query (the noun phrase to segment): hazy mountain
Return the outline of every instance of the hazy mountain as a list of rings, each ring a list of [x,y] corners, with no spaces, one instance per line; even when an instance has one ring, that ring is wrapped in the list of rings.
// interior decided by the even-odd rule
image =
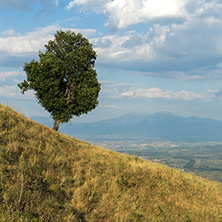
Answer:
[[[124,136],[128,136],[153,137],[158,138],[164,140],[186,142],[218,141],[222,141],[222,121],[210,119],[194,117],[185,118],[171,113],[165,112],[158,113],[147,115],[129,114],[116,118],[90,123],[82,123],[62,124],[60,127],[60,131],[74,137],[77,135],[98,136],[106,135],[115,136],[113,135]],[[47,122],[45,118],[39,119],[33,116],[33,120],[35,120],[50,127],[52,126],[52,121]]]

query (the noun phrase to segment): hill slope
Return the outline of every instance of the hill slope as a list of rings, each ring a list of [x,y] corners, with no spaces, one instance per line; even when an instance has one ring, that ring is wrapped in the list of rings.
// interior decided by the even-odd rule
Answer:
[[[215,182],[208,181],[201,178],[180,172],[170,168],[134,157],[120,154],[99,148],[53,131],[44,126],[27,119],[10,108],[0,105],[0,221],[7,221],[222,221],[222,185]]]

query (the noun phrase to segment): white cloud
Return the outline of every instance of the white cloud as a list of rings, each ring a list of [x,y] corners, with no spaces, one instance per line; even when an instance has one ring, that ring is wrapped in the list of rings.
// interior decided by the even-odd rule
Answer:
[[[38,54],[39,50],[43,50],[45,45],[50,39],[54,39],[54,34],[59,30],[63,30],[65,31],[69,29],[63,28],[57,25],[45,26],[47,27],[36,28],[35,30],[24,35],[7,30],[2,33],[2,37],[0,37],[0,65],[5,66],[23,66],[24,62],[36,58]],[[81,32],[84,36],[88,37],[95,34],[97,32],[93,29],[84,29],[86,30],[78,29],[71,29],[72,31],[77,32]],[[8,35],[11,33],[12,35]]]
[[[96,35],[97,32],[96,29],[77,29],[63,28],[64,31],[69,30],[70,30],[76,33],[80,33],[84,36],[88,38],[93,36]]]
[[[195,0],[187,0],[183,1],[175,0],[166,1],[160,0],[155,1],[151,0],[147,1],[143,0],[100,0],[96,1],[92,0],[74,0],[69,3],[67,9],[77,6],[81,6],[86,10],[93,10],[97,13],[102,13],[107,16],[107,26],[119,29],[123,29],[133,24],[142,23],[146,23],[150,25],[141,33],[134,31],[126,31],[95,38],[97,33],[95,29],[72,29],[76,32],[80,32],[92,42],[98,55],[97,64],[102,66],[128,70],[135,70],[147,75],[193,80],[214,79],[222,77],[222,70],[219,66],[222,60],[222,15],[221,13],[222,5],[216,5],[215,1]],[[24,62],[37,57],[38,51],[43,49],[48,40],[53,38],[53,34],[60,29],[66,30],[57,25],[53,25],[37,29],[24,35],[17,33],[13,30],[7,30],[1,33],[0,42],[0,65],[7,66],[23,66]],[[182,23],[175,23],[179,17],[184,19]],[[59,2],[53,1],[57,4]]]
[[[222,89],[220,90],[215,91],[217,90],[209,90],[209,94],[210,93],[216,97],[214,98],[222,98]]]
[[[13,97],[17,94],[17,91],[16,86],[12,86],[7,85],[0,87],[0,96]]]
[[[98,1],[92,0],[74,0],[70,2],[69,3],[66,7],[67,10],[69,10],[74,7],[77,6],[83,6],[85,10],[93,10],[100,13],[105,7],[107,0],[96,0]]]
[[[129,26],[141,23],[155,24],[156,23],[163,24],[180,23],[184,21],[200,15],[204,13],[211,8],[215,7],[216,1],[214,0],[210,1],[204,0],[167,0],[169,1],[161,0],[100,0],[96,1],[92,0],[72,0],[65,9],[70,9],[76,6],[81,6],[84,10],[89,11],[93,10],[97,13],[105,14],[104,15],[107,21],[106,26],[110,31],[114,31],[127,28]]]
[[[10,30],[7,30],[3,32],[1,32],[2,37],[5,38],[10,36],[19,35],[15,33],[17,32],[16,31],[12,29],[8,29]]]
[[[39,50],[45,49],[44,48],[44,44],[46,44],[49,40],[53,38],[53,34],[59,29],[59,27],[55,25],[51,25],[53,26],[49,26],[42,28],[38,28],[36,29],[32,32],[27,33],[26,35],[22,35],[18,33],[18,35],[11,36],[7,37],[0,37],[0,65],[2,66],[15,67],[19,67],[23,66],[25,62],[32,59],[37,58],[37,57]]]
[[[127,28],[128,26],[133,25],[144,22],[149,23],[155,20],[159,20],[159,22],[165,20],[164,22],[165,24],[166,20],[174,18],[176,20],[180,19],[184,19],[184,17],[187,17],[186,12],[184,9],[185,3],[187,1],[170,0],[166,1],[162,0],[151,0],[147,1],[143,0],[116,0],[107,2],[104,12],[107,19],[106,27],[110,30],[118,30]]]
[[[154,25],[147,31],[142,33],[135,32],[137,31],[126,32],[122,35],[116,34],[99,38],[91,39],[98,53],[98,64],[105,66],[115,67],[123,69],[140,71],[147,75],[168,77],[184,79],[191,79],[196,80],[201,79],[218,78],[222,78],[222,70],[220,66],[222,59],[222,24],[219,18],[207,17],[209,18],[196,18],[183,24],[174,24],[170,26]]]
[[[109,81],[101,81],[102,85],[102,89],[100,95],[104,97],[113,98],[119,98],[121,94],[125,92],[130,88],[132,87],[132,84],[126,83],[120,83]]]
[[[109,81],[102,81],[102,87],[101,96],[108,98],[115,99],[125,98],[146,99],[151,99],[172,100],[184,100],[188,101],[197,100],[206,101],[214,97],[214,93],[213,93],[209,91],[205,94],[201,94],[190,91],[184,90],[179,91],[165,90],[155,87],[145,89],[136,87],[132,84],[128,83],[120,83]]]
[[[20,72],[16,71],[11,71],[9,72],[0,72],[0,81],[5,81],[7,78],[12,77],[24,75]]]
[[[24,100],[22,99],[27,99],[35,101],[36,100],[34,95],[34,91],[32,90],[27,91],[23,96],[20,91],[20,89],[16,86],[18,85],[3,85],[5,86],[0,86],[0,96],[5,97],[11,99],[9,98]]]
[[[99,105],[100,108],[115,109],[120,109],[121,107],[120,106],[112,105]]]
[[[187,101],[194,100],[200,100],[209,98],[208,96],[194,93],[189,91],[182,90],[182,91],[175,92],[171,91],[165,91],[159,88],[140,89],[134,89],[134,88],[120,94],[121,97],[127,97],[140,98],[155,99],[174,100],[189,100]]]
[[[82,8],[87,11],[93,11],[96,13],[104,15],[106,20],[106,27],[115,34],[105,35],[107,36],[92,39],[93,44],[97,52],[98,56],[97,64],[107,67],[129,70],[139,71],[147,75],[158,76],[191,80],[198,80],[222,78],[222,69],[218,67],[222,60],[222,5],[215,0],[207,1],[209,0],[171,0],[167,1],[161,0],[101,0],[97,1],[91,0],[73,0],[68,4],[67,9],[77,6]],[[135,31],[114,32],[120,30],[124,30],[129,27],[140,23],[147,24],[147,28],[139,33]]]
[[[44,45],[48,40],[53,38],[53,34],[59,27],[55,25],[51,25],[53,26],[49,26],[42,28],[38,28],[36,29],[32,32],[27,33],[26,35],[22,35],[20,34],[16,36],[12,36],[0,38],[0,52],[5,52],[12,55],[22,56],[25,54],[29,54],[37,51],[41,49],[43,49]]]

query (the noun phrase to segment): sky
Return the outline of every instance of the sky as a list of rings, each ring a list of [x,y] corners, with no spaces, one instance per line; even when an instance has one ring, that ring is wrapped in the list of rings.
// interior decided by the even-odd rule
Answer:
[[[95,0],[0,0],[0,103],[10,106],[28,117],[35,116],[50,116],[38,103],[31,91],[22,96],[17,85],[27,78],[23,68],[25,62],[29,62],[33,59],[38,61],[38,54],[40,50],[44,50],[44,46],[49,40],[54,39],[54,35],[58,30],[79,32],[88,38],[97,54],[96,69],[99,81],[102,85],[99,97],[99,106],[87,114],[80,117],[74,117],[74,121],[92,122],[99,120],[117,117],[129,113],[136,113],[149,114],[157,112],[169,112],[186,117],[193,116],[222,120],[222,0],[217,0]]]

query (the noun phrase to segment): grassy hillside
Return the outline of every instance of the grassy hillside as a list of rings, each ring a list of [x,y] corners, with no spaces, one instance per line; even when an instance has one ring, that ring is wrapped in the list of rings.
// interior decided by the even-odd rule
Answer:
[[[0,221],[99,221],[180,221],[210,221],[214,222],[222,221],[222,185],[157,164],[133,157],[112,152],[74,139],[51,130],[46,127],[25,118],[8,107],[0,105]]]

